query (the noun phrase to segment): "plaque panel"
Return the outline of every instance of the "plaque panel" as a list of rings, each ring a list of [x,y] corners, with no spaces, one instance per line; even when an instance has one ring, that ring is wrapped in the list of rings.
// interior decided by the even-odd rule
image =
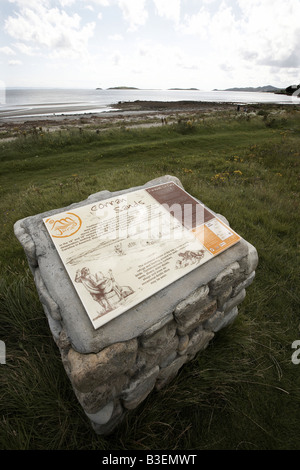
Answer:
[[[42,219],[95,330],[201,265],[239,241],[240,237],[203,205],[176,184],[171,182],[131,192]]]

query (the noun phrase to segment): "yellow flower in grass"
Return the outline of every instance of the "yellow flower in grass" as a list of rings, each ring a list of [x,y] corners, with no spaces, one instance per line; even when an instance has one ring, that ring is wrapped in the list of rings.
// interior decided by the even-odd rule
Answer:
[[[235,170],[234,172],[235,174],[239,174],[242,175],[242,172],[239,170]]]

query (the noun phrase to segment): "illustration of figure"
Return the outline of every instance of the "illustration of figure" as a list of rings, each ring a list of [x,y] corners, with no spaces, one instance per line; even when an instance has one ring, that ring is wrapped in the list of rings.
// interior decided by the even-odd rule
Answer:
[[[98,282],[95,276],[93,276],[88,268],[84,267],[76,272],[75,282],[81,282],[87,290],[91,295],[94,300],[98,302],[105,311],[108,312],[112,310],[112,308],[105,295],[104,296],[104,291],[102,287],[98,285]]]
[[[116,254],[121,256],[125,254],[125,253],[122,247],[122,246],[121,242],[118,246],[117,244],[114,249]]]
[[[102,273],[97,273],[96,275],[99,280],[102,276],[105,281],[104,282],[104,292],[107,293],[114,291],[117,296],[118,296],[119,300],[121,300],[125,298],[129,295],[133,293],[133,289],[131,287],[127,286],[119,286],[114,277],[111,269],[108,271],[109,277],[105,278],[104,277]]]
[[[99,303],[106,312],[112,311],[114,307],[111,305],[111,301],[114,303],[122,300],[134,292],[132,288],[128,286],[121,287],[116,281],[111,270],[108,271],[108,275],[109,276],[105,277],[102,272],[98,272],[93,276],[88,268],[84,267],[76,272],[75,282],[81,282],[85,287],[91,295],[93,299]]]
[[[204,256],[204,250],[191,251],[187,251],[182,253],[178,253],[181,258],[182,259],[177,260],[176,267],[176,269],[185,267],[191,264],[199,263]]]

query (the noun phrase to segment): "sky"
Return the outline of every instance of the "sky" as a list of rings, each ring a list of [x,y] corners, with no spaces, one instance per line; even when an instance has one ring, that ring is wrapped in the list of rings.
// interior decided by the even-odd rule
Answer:
[[[146,89],[195,88],[202,90],[222,89],[237,87],[272,85],[281,88],[300,83],[300,0],[195,0],[0,0],[0,83],[4,87],[25,87],[106,88],[118,86],[129,86]]]

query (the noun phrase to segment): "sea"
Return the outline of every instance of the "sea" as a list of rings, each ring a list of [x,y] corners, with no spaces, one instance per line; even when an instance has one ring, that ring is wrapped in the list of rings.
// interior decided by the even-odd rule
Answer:
[[[0,91],[0,121],[12,119],[31,117],[44,117],[56,115],[84,114],[89,113],[106,113],[117,109],[110,107],[120,102],[149,101],[161,101],[165,102],[186,101],[232,103],[244,105],[256,103],[299,104],[300,100],[294,97],[266,92],[218,91],[183,90],[161,90],[123,89],[83,89],[29,88],[5,88]]]

